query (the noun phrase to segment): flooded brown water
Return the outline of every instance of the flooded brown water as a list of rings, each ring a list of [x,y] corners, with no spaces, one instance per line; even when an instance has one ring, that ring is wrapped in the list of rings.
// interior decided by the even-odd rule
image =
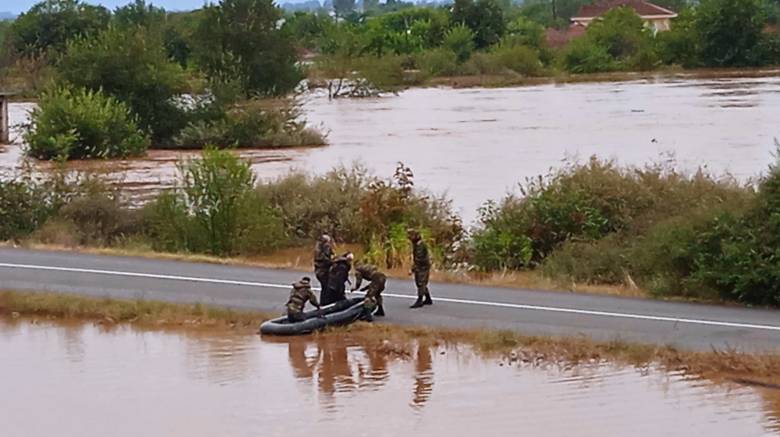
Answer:
[[[605,364],[576,368],[519,366],[496,358],[484,358],[464,346],[433,346],[413,343],[406,347],[374,347],[363,341],[331,337],[266,340],[252,335],[218,334],[201,331],[152,331],[123,326],[109,328],[92,324],[56,324],[19,319],[0,319],[0,435],[17,437],[58,436],[311,436],[315,435],[404,436],[530,435],[535,436],[780,436],[777,394],[761,393],[747,387],[719,385],[653,370],[617,367]]]
[[[772,160],[773,139],[780,136],[776,118],[780,110],[780,72],[773,71],[762,77],[662,77],[625,82],[546,85],[497,89],[461,89],[433,88],[408,90],[399,95],[379,98],[330,101],[322,93],[306,97],[304,108],[309,121],[328,130],[331,146],[322,148],[244,152],[260,177],[274,177],[293,168],[321,173],[337,165],[360,161],[379,174],[389,176],[398,161],[403,161],[414,169],[418,184],[436,192],[448,192],[467,220],[474,218],[477,207],[487,199],[500,197],[518,182],[561,166],[564,158],[584,160],[591,155],[617,159],[620,163],[640,165],[673,157],[680,169],[693,170],[703,166],[718,174],[729,172],[743,180],[760,174]],[[75,164],[76,166],[102,170],[141,193],[170,184],[179,154],[168,152],[152,152],[148,158],[114,163]],[[0,155],[0,171],[18,162],[18,147]],[[12,121],[24,121],[24,104],[12,105]]]

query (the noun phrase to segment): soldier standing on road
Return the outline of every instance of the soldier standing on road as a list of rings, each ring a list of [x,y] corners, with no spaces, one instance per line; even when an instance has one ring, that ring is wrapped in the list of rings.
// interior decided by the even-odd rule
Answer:
[[[314,255],[314,269],[316,278],[320,284],[321,294],[321,298],[326,291],[329,274],[333,259],[334,254],[333,250],[331,237],[324,233],[320,238],[315,248]]]
[[[305,318],[303,311],[307,302],[311,302],[312,305],[319,309],[321,308],[316,297],[312,291],[309,277],[303,277],[301,280],[293,284],[293,289],[290,294],[288,301],[286,305],[287,309],[287,314],[288,320],[292,323],[300,322],[306,319]]]
[[[361,284],[363,279],[369,280],[369,284],[359,291],[366,291],[366,303],[372,307],[376,307],[377,311],[372,315],[379,316],[385,316],[383,305],[383,300],[381,294],[384,291],[386,282],[386,275],[380,271],[376,266],[369,264],[361,264],[356,267],[355,278],[356,281],[352,291],[358,290]]]
[[[407,235],[412,244],[413,262],[412,272],[414,276],[415,284],[417,288],[418,297],[416,301],[410,308],[419,308],[425,305],[432,305],[432,299],[428,287],[431,265],[431,261],[429,252],[418,231],[409,228]]]
[[[321,293],[321,301],[322,305],[326,305],[346,299],[345,293],[346,289],[345,283],[349,281],[349,273],[352,267],[352,261],[354,257],[352,253],[348,252],[343,255],[333,260],[327,281],[327,290]]]

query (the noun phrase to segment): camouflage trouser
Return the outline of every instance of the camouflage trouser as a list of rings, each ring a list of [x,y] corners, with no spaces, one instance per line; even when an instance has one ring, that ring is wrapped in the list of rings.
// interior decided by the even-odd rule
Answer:
[[[381,294],[385,289],[386,279],[385,275],[381,275],[381,276],[371,281],[366,292],[366,300],[375,306],[382,306],[383,300]]]
[[[315,275],[317,279],[320,284],[321,289],[321,293],[326,290],[327,290],[329,273],[329,269],[315,269]]]
[[[428,285],[430,273],[430,269],[414,269],[414,276],[415,284],[417,288],[418,297],[422,298],[430,294],[428,289]]]

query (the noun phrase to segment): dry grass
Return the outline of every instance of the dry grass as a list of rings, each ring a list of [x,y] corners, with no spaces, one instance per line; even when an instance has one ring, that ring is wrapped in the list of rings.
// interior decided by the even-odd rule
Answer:
[[[313,335],[327,337],[334,336],[357,340],[362,344],[378,347],[389,354],[403,358],[408,355],[413,341],[435,344],[467,344],[486,354],[500,355],[511,363],[579,365],[606,362],[642,367],[654,365],[670,371],[678,371],[717,381],[729,381],[770,388],[780,388],[780,354],[750,354],[729,350],[723,351],[695,352],[681,350],[668,346],[645,345],[620,341],[601,342],[585,337],[552,337],[528,336],[513,331],[485,330],[457,330],[358,322],[349,326],[329,329]],[[261,322],[269,319],[270,315],[191,304],[177,304],[137,300],[99,299],[59,294],[0,292],[0,316],[27,316],[97,320],[103,323],[129,323],[170,327],[196,328],[200,327],[238,329],[248,333],[253,332]]]
[[[44,317],[50,319],[86,319],[95,320],[105,323],[136,323],[144,325],[169,326],[248,328],[256,329],[260,322],[270,319],[268,315],[252,312],[240,311],[197,304],[175,304],[156,301],[136,300],[125,300],[105,298],[99,299],[65,294],[39,293],[22,293],[6,291],[0,293],[0,315]]]

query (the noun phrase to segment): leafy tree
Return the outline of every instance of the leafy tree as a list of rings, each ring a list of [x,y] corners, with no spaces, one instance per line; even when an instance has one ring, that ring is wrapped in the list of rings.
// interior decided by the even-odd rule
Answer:
[[[495,0],[455,0],[452,12],[452,22],[467,25],[475,34],[475,41],[476,47],[480,49],[485,48],[498,42],[505,32],[505,23],[502,9]]]
[[[167,142],[186,124],[184,112],[174,103],[173,98],[182,92],[185,84],[182,69],[169,59],[160,39],[140,28],[125,30],[112,28],[93,38],[83,38],[70,42],[59,64],[60,77],[71,84],[93,90],[101,90],[127,104],[139,118],[141,127],[150,133],[156,142]]]
[[[76,0],[46,0],[35,5],[28,11],[20,15],[12,25],[11,34],[16,52],[25,56],[29,56],[48,51],[60,51],[64,49],[67,41],[77,37],[93,35],[106,28],[110,19],[110,12],[104,7],[88,5]]]
[[[464,25],[458,25],[451,28],[444,37],[443,47],[455,53],[457,58],[458,62],[465,62],[471,55],[474,49],[474,42],[475,34],[471,29]]]
[[[587,29],[587,37],[596,44],[605,48],[612,57],[618,60],[623,60],[635,55],[641,50],[647,50],[652,43],[652,33],[645,27],[641,18],[631,9],[627,7],[619,7],[608,12],[600,19],[593,22]]]
[[[610,71],[616,68],[614,59],[609,53],[605,47],[594,43],[587,38],[578,38],[571,42],[562,52],[561,61],[564,69],[572,73],[594,73]]]
[[[114,13],[114,23],[121,27],[144,27],[148,29],[152,29],[161,28],[164,24],[166,20],[166,13],[164,9],[157,7],[150,3],[148,4],[143,0],[135,0],[135,2],[129,3],[122,7],[117,8]]]
[[[333,8],[335,13],[337,17],[345,17],[351,13],[356,10],[356,4],[355,0],[333,0]]]
[[[661,32],[655,37],[657,38],[662,62],[666,64],[677,64],[687,68],[696,67],[700,65],[700,40],[697,35],[695,16],[695,9],[689,8],[680,12],[679,15],[672,23],[670,31],[665,32]]]
[[[0,20],[0,58],[3,58],[0,61],[0,68],[4,67],[10,56],[6,56],[9,51],[7,44],[9,39],[8,37],[13,22],[6,20]]]
[[[765,9],[761,0],[702,0],[696,9],[695,27],[700,46],[700,54],[702,62],[708,66],[723,67],[731,67],[753,65],[756,61],[753,56],[753,51],[762,39],[762,33],[766,23]]]
[[[285,18],[285,22],[283,26],[283,30],[289,33],[295,39],[296,43],[302,47],[310,49],[317,49],[321,39],[335,27],[334,21],[328,15],[303,12],[296,12]]]
[[[511,38],[511,42],[516,45],[524,45],[538,49],[545,45],[545,31],[543,26],[523,16],[520,16],[508,24],[505,38]]]
[[[203,18],[195,34],[197,44],[196,53],[200,66],[211,80],[221,82],[236,83],[247,96],[258,95],[281,95],[293,89],[303,77],[296,63],[297,59],[292,40],[288,34],[277,27],[277,23],[282,17],[281,11],[275,6],[272,0],[221,0],[219,4],[205,7],[203,13]]]
[[[207,148],[202,158],[182,163],[179,167],[182,182],[177,188],[158,197],[156,201],[147,206],[145,212],[150,236],[156,249],[175,250],[210,253],[215,255],[254,254],[274,249],[287,240],[281,218],[254,191],[255,178],[248,163],[240,159],[231,152]]]

